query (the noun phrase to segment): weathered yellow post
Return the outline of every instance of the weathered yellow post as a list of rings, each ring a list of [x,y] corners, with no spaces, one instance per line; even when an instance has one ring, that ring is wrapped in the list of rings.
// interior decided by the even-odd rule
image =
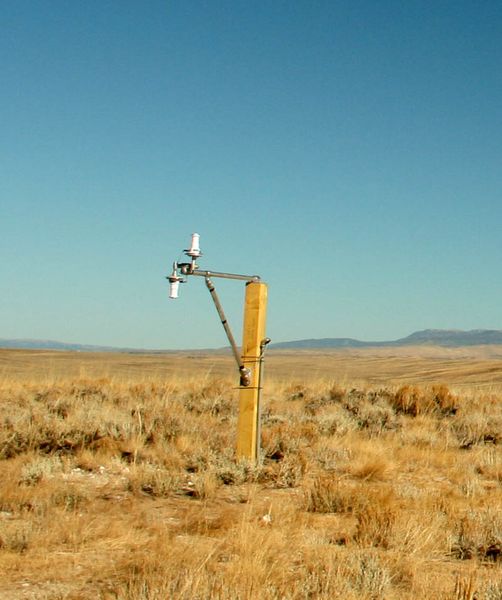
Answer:
[[[259,281],[253,281],[246,284],[244,314],[242,346],[242,365],[250,371],[250,385],[245,387],[241,385],[239,399],[239,410],[237,430],[237,458],[257,461],[260,442],[260,413],[261,365],[262,343],[265,337],[267,298],[267,285]]]

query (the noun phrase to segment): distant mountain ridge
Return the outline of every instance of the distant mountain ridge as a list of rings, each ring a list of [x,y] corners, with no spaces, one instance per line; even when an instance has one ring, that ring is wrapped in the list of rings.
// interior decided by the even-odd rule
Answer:
[[[494,330],[478,329],[467,331],[459,330],[427,329],[415,332],[406,337],[390,341],[362,341],[350,338],[333,338],[307,339],[271,344],[272,348],[283,349],[292,348],[304,349],[325,348],[353,348],[376,347],[394,347],[418,345],[433,345],[447,347],[455,347],[481,345],[502,345],[502,330]]]
[[[117,351],[126,351],[129,349],[108,346],[86,345],[75,343],[69,343],[50,340],[24,339],[0,339],[0,348],[9,349],[15,349],[64,350],[79,351],[94,352]]]
[[[312,349],[345,348],[392,347],[423,345],[450,347],[472,346],[479,345],[502,345],[502,330],[477,329],[468,331],[461,330],[428,329],[415,332],[406,337],[391,341],[363,341],[351,338],[336,338],[304,339],[270,344],[271,349]],[[0,348],[9,349],[65,350],[70,351],[93,352],[132,352],[136,353],[161,352],[173,352],[173,350],[153,350],[93,345],[87,345],[49,340],[21,339],[0,339]]]

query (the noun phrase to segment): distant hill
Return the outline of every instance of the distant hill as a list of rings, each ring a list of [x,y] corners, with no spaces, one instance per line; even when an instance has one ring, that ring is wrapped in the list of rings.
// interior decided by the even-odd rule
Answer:
[[[129,349],[92,345],[85,345],[74,343],[68,343],[50,340],[22,339],[0,339],[0,348],[21,349],[37,349],[80,351],[95,352],[118,351],[126,351]]]
[[[502,345],[502,330],[490,330],[478,329],[469,331],[457,330],[428,329],[417,331],[406,337],[391,341],[371,341],[367,342],[349,338],[333,338],[307,339],[271,344],[271,348],[281,349],[296,348],[300,349],[344,348],[387,347],[394,347],[418,345],[433,345],[447,347],[455,347],[479,345]]]
[[[341,348],[394,347],[421,345],[431,345],[446,347],[454,347],[484,345],[502,345],[502,330],[492,330],[478,329],[469,331],[457,330],[428,329],[415,332],[406,337],[391,341],[362,341],[351,338],[336,338],[304,339],[270,344],[270,348],[281,349],[318,349]],[[88,352],[136,352],[140,353],[155,352],[172,352],[172,350],[147,350],[106,346],[86,345],[48,340],[18,339],[0,339],[0,348],[23,349],[62,350]]]
[[[478,329],[467,331],[455,330],[428,329],[413,333],[405,338],[396,341],[395,345],[402,345],[431,344],[445,346],[493,345],[498,345],[502,344],[502,330],[492,330]]]

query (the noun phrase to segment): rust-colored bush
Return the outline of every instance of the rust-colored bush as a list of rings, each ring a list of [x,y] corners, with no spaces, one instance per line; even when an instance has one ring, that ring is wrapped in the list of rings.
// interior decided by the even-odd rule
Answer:
[[[390,397],[391,404],[396,412],[416,417],[416,416],[423,414],[454,415],[458,409],[458,400],[450,391],[447,386],[441,385],[436,385],[429,389],[423,389],[416,386],[405,385],[399,388],[392,398]]]

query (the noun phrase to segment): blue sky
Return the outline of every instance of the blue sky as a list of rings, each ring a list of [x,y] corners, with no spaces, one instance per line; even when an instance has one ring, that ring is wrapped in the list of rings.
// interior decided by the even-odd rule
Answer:
[[[0,338],[35,338],[149,348],[198,348],[223,346],[227,342],[202,279],[194,278],[182,287],[179,300],[169,301],[165,276],[194,231],[201,234],[202,268],[260,274],[269,284],[268,334],[276,341],[316,337],[355,337],[367,340],[398,338],[421,328],[502,328],[501,238],[502,206],[502,8],[501,2],[354,1],[242,2],[237,0],[209,2],[19,0],[1,3],[0,186]],[[217,281],[220,297],[238,339],[241,331],[243,284]]]

